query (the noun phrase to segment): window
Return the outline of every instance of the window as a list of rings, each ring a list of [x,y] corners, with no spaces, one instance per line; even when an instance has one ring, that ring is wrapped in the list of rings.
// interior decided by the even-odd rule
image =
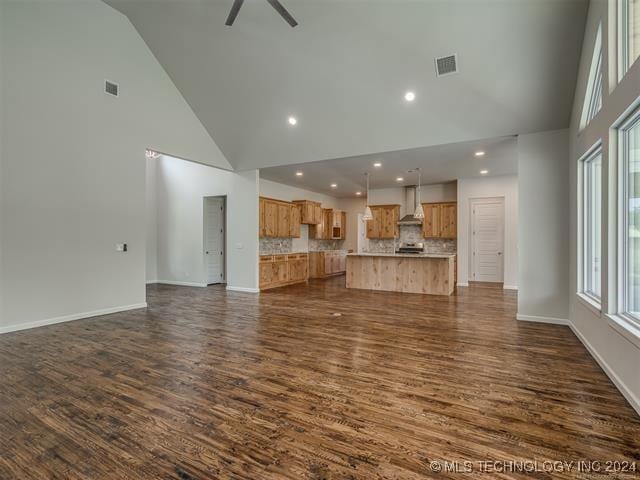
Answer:
[[[590,153],[582,160],[581,177],[581,201],[582,211],[581,244],[582,268],[581,293],[600,305],[601,291],[601,276],[602,268],[601,255],[602,249],[601,242],[602,220],[602,155],[601,148],[599,147]]]
[[[621,79],[640,55],[640,0],[619,0],[619,13],[618,17],[619,25],[619,77]]]
[[[582,129],[587,126],[600,110],[602,105],[602,28],[600,24],[597,31],[592,59],[585,96],[581,118],[580,128]]]
[[[621,256],[620,260],[621,280],[621,305],[622,315],[640,324],[640,109],[620,127],[620,151],[621,169],[620,189],[621,197],[620,208],[621,232],[622,236],[620,244]]]

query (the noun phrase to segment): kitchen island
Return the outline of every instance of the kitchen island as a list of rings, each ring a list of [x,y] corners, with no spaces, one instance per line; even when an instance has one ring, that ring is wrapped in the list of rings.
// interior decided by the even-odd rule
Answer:
[[[452,295],[455,285],[455,254],[432,254],[422,253],[418,254],[388,253],[355,253],[347,255],[346,276],[346,287],[350,288],[440,295]]]

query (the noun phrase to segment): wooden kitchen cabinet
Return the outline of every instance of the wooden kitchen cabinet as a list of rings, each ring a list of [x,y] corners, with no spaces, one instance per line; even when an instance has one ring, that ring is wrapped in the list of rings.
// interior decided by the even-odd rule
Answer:
[[[259,233],[260,237],[300,237],[300,221],[299,210],[292,203],[264,197],[260,197],[259,202]]]
[[[346,263],[347,251],[343,250],[325,250],[327,251],[309,252],[309,278],[321,278],[333,275],[341,274],[346,271]]]
[[[369,207],[372,211],[373,219],[367,221],[367,238],[396,238],[399,234],[399,230],[397,222],[399,221],[400,205],[373,205]]]
[[[294,200],[293,203],[299,207],[300,213],[300,224],[316,225],[322,223],[322,208],[320,203],[308,200]]]
[[[301,217],[300,208],[296,205],[291,203],[290,208],[290,231],[289,236],[295,238],[300,238],[300,233]]]
[[[308,280],[308,254],[304,253],[296,254],[260,255],[259,272],[260,289],[263,290],[292,284],[304,282]]]
[[[439,203],[426,203],[422,205],[425,213],[425,217],[423,221],[423,236],[426,238],[442,238],[455,239],[457,236],[457,202],[443,202]]]
[[[333,221],[333,209],[322,209],[321,222],[315,225],[311,225],[309,228],[309,237],[315,239],[332,239]]]

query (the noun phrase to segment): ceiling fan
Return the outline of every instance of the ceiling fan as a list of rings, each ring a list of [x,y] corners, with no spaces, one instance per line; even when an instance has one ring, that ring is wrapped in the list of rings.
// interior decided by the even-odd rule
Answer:
[[[284,19],[292,27],[298,26],[297,22],[278,0],[266,0]],[[234,0],[233,4],[227,19],[225,23],[227,26],[231,26],[235,20],[242,5],[245,0]]]

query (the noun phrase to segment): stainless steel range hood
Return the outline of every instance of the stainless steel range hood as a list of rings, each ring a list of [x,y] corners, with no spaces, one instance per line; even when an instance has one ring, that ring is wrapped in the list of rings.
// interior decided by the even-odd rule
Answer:
[[[416,186],[406,186],[405,189],[405,210],[406,214],[398,221],[398,225],[422,225],[422,220],[414,218],[414,215],[417,204]]]

